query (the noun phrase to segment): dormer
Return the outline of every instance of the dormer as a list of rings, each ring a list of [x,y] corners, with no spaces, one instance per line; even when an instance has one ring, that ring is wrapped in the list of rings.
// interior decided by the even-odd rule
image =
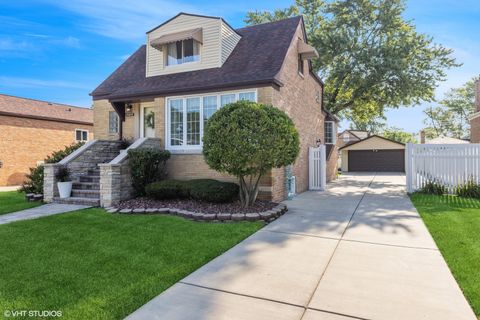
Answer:
[[[221,67],[242,37],[221,18],[181,13],[147,33],[146,54],[146,76],[149,77],[205,69]]]

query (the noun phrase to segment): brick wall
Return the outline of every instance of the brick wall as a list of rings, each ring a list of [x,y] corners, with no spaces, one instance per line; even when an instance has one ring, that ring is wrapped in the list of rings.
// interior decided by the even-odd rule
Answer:
[[[62,149],[66,146],[75,142],[75,129],[89,130],[89,139],[93,139],[93,126],[85,125],[73,124],[50,121],[4,116],[0,116],[0,160],[3,164],[0,170],[0,186],[11,185],[19,185],[24,181],[25,175],[29,172],[29,168],[36,166],[38,161],[43,161],[43,159],[54,151]]]

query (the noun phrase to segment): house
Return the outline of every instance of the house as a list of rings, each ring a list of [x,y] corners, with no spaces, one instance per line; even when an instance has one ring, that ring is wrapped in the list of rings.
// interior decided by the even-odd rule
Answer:
[[[85,141],[93,139],[93,111],[90,109],[12,96],[0,93],[0,186],[20,185],[24,180],[30,168],[43,161],[45,157],[55,151],[62,149],[66,146],[78,141]]]
[[[359,130],[353,130],[347,129],[338,134],[337,145],[339,148],[344,146],[344,145],[358,141],[366,138],[371,134],[367,131]]]
[[[471,143],[480,143],[480,82],[478,79],[475,84],[475,88],[476,92],[475,97],[476,112],[474,113],[470,119],[471,129],[471,134],[470,139]]]
[[[158,139],[158,147],[171,151],[172,156],[167,165],[168,177],[174,179],[211,178],[223,180],[235,179],[211,170],[205,162],[202,153],[202,140],[204,124],[215,111],[225,105],[240,99],[249,100],[272,105],[286,112],[293,120],[300,134],[301,146],[300,156],[292,167],[273,170],[260,181],[260,198],[280,201],[286,197],[286,180],[287,170],[295,176],[297,193],[308,189],[308,149],[323,142],[335,148],[337,120],[323,109],[323,83],[312,70],[311,61],[319,56],[316,50],[308,44],[302,16],[234,30],[223,18],[181,13],[147,32],[146,42],[115,71],[91,93],[94,105],[94,131],[96,139],[104,141],[113,141],[124,138],[135,141],[134,147],[139,147],[147,139]],[[336,172],[336,152],[332,152],[328,164],[328,179],[332,179]],[[100,201],[102,205],[107,205],[127,196],[122,190],[114,192],[119,196]],[[101,164],[101,172],[110,178],[114,173],[107,170],[118,170]],[[113,183],[100,184],[115,187]]]
[[[341,155],[341,166],[342,172],[354,171],[359,172],[405,172],[405,145],[400,142],[394,141],[378,135],[371,135],[366,138],[347,144],[339,148]]]

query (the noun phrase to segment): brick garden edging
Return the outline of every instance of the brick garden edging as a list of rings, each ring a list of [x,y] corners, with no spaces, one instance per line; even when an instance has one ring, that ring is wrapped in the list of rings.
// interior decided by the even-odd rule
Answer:
[[[282,215],[288,210],[286,205],[280,204],[273,208],[273,209],[262,212],[252,213],[236,213],[232,214],[228,213],[203,213],[193,212],[185,210],[173,208],[151,208],[143,209],[145,208],[131,209],[121,209],[113,207],[107,208],[106,209],[108,213],[129,214],[166,214],[180,216],[187,219],[196,221],[213,222],[245,221],[263,221],[270,222],[276,219]]]

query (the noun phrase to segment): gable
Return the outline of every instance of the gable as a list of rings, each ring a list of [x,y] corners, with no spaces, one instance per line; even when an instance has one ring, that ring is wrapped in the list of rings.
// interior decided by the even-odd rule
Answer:
[[[374,136],[352,143],[340,148],[342,150],[364,150],[385,149],[404,149],[405,145],[402,143],[394,141],[378,136]]]

